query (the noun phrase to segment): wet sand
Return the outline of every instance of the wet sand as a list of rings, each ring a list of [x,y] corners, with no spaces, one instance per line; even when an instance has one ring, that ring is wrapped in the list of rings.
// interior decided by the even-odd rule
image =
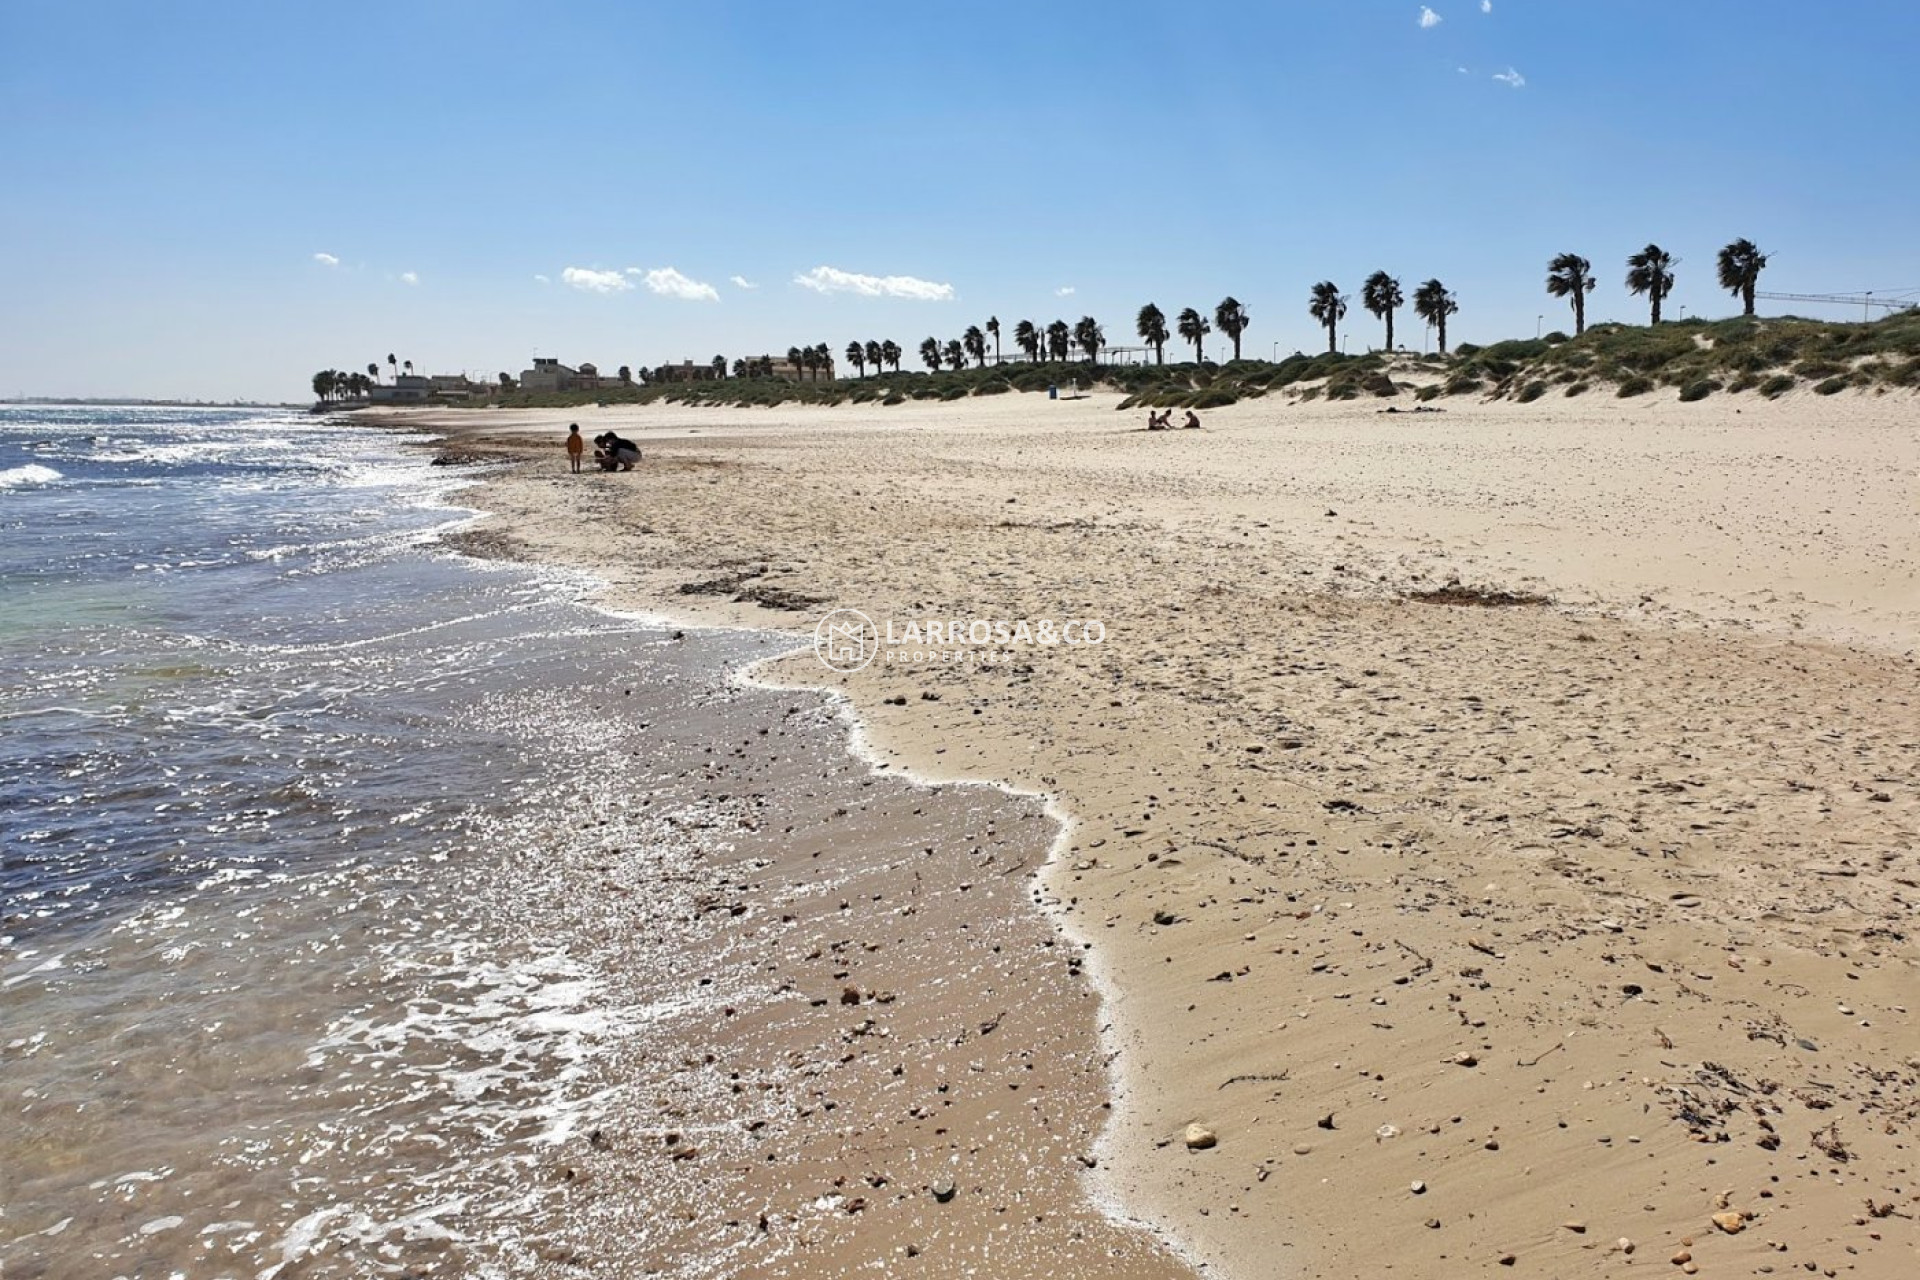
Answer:
[[[1913,1146],[1920,1039],[1913,1026],[1920,727],[1914,656],[1920,606],[1913,480],[1920,453],[1910,398],[1462,406],[1441,415],[1376,415],[1370,406],[1237,405],[1197,433],[1147,434],[1107,396],[1069,403],[1011,396],[934,408],[393,415],[515,462],[480,489],[473,548],[593,568],[614,602],[694,621],[779,627],[805,638],[828,608],[857,607],[878,620],[1099,618],[1105,644],[1015,651],[993,665],[872,666],[842,677],[805,652],[758,669],[765,679],[843,691],[877,760],[931,779],[984,779],[1051,796],[1073,825],[1045,871],[1008,879],[1040,895],[1062,948],[1093,944],[1047,1009],[1101,1031],[1117,1094],[1105,1134],[1047,1148],[1053,1179],[1152,1222],[1218,1275],[1593,1275],[1636,1265],[1720,1274],[1911,1275],[1920,1264]],[[567,476],[559,443],[568,420],[638,438],[648,460],[631,475]],[[935,949],[962,1025],[994,1017],[1000,1001]],[[1455,581],[1534,602],[1493,608],[1418,599]],[[1061,1071],[1044,1083],[1097,1121],[1099,1081]],[[873,874],[890,901],[912,883],[902,862]],[[1085,1213],[1083,1195],[1059,1190],[1045,1213]],[[1198,1122],[1218,1144],[1190,1151],[1181,1135]],[[895,1116],[904,1151],[926,1141]]]

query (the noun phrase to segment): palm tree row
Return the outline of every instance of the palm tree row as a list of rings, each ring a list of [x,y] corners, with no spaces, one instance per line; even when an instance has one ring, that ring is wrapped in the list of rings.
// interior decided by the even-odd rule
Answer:
[[[1674,288],[1679,260],[1652,242],[1627,258],[1626,286],[1629,292],[1650,299],[1650,323],[1657,325],[1661,321],[1663,304]],[[1717,257],[1717,283],[1743,302],[1743,316],[1754,316],[1758,278],[1769,259],[1751,240],[1740,238],[1722,247]],[[1597,286],[1590,261],[1576,254],[1564,252],[1551,260],[1545,287],[1551,296],[1571,299],[1575,315],[1576,336],[1585,331],[1585,296]]]
[[[1242,357],[1242,336],[1250,325],[1250,311],[1231,295],[1216,305],[1211,317],[1192,307],[1182,309],[1170,330],[1165,312],[1151,302],[1138,309],[1134,331],[1154,351],[1156,363],[1165,364],[1165,345],[1176,335],[1194,348],[1195,362],[1205,362],[1205,336],[1217,330],[1232,342],[1234,361]],[[1105,345],[1104,333],[1091,316],[1071,326],[1059,319],[1042,328],[1026,318],[1013,325],[1013,341],[1029,361],[1066,361],[1077,348],[1091,362]],[[991,316],[984,326],[969,326],[961,337],[943,342],[930,336],[919,345],[921,359],[931,371],[985,366],[987,336],[992,336],[994,363],[1001,362],[1001,322]],[[1650,298],[1652,323],[1660,323],[1663,302],[1672,292],[1678,260],[1652,244],[1629,257],[1626,283],[1630,292]],[[1745,315],[1753,315],[1757,280],[1768,259],[1751,241],[1742,238],[1721,249],[1718,261],[1719,284],[1743,300]],[[1571,298],[1578,332],[1585,332],[1585,297],[1596,285],[1589,260],[1569,252],[1551,261],[1546,285],[1551,296]],[[1408,301],[1400,281],[1382,269],[1368,276],[1361,289],[1361,307],[1384,324],[1385,350],[1395,350],[1395,317]],[[1447,321],[1460,310],[1457,298],[1438,278],[1430,278],[1416,287],[1410,300],[1415,314],[1435,329],[1439,353],[1448,352]],[[1310,289],[1308,312],[1327,332],[1329,353],[1339,351],[1338,328],[1347,315],[1349,299],[1334,282],[1322,280]],[[890,342],[849,343],[846,357],[857,369],[898,370],[899,348]]]
[[[317,372],[313,375],[312,386],[317,398],[323,401],[338,399],[365,397],[376,381],[377,373],[367,374],[330,369]],[[369,370],[377,370],[377,365],[370,365]]]

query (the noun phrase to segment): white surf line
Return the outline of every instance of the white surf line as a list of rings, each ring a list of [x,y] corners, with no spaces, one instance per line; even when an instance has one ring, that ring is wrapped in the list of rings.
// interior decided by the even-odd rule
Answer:
[[[1008,797],[1041,801],[1042,811],[1055,825],[1055,833],[1039,871],[1044,892],[1032,902],[1054,929],[1089,958],[1084,968],[1097,999],[1095,1029],[1115,1118],[1102,1125],[1095,1142],[1097,1168],[1078,1174],[1087,1201],[1111,1224],[1151,1236],[1199,1276],[1232,1277],[1217,1261],[1206,1259],[1173,1226],[1130,1209],[1111,1175],[1118,1162],[1108,1157],[1115,1144],[1118,1112],[1132,1099],[1134,1082],[1126,1068],[1127,1052],[1118,1028],[1125,995],[1107,971],[1106,958],[1094,939],[1079,928],[1060,905],[1065,899],[1051,878],[1065,863],[1079,821],[1055,792],[1023,787],[1011,781],[960,776],[936,776],[881,759],[868,727],[851,697],[833,686],[777,683],[755,672],[769,664],[813,651],[812,641],[802,641],[790,649],[747,662],[734,670],[732,678],[743,686],[781,692],[806,692],[822,695],[847,729],[848,751],[876,776],[898,777],[923,790],[951,787],[989,789]],[[698,629],[749,631],[751,627],[694,627]]]

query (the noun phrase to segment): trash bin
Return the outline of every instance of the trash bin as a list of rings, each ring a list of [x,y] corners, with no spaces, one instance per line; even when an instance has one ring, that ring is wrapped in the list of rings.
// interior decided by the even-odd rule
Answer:
[[[1049,400],[1057,400],[1058,396],[1057,385],[1050,384],[1048,390]]]

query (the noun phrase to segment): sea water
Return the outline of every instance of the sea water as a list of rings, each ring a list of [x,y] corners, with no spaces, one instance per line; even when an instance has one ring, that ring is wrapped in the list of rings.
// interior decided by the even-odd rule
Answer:
[[[775,714],[726,672],[779,646],[767,635],[685,634],[586,608],[583,581],[452,555],[440,535],[471,515],[454,506],[458,477],[387,433],[301,414],[199,409],[0,406],[0,1275],[17,1277],[508,1275],[540,1267],[539,1236],[555,1212],[552,1153],[580,1140],[616,1086],[602,1067],[609,1046],[682,1002],[668,973],[640,986],[608,973],[543,866],[610,846],[647,857],[660,884],[685,892],[686,832],[714,829],[713,740],[734,720]],[[833,717],[811,705],[823,742]]]

